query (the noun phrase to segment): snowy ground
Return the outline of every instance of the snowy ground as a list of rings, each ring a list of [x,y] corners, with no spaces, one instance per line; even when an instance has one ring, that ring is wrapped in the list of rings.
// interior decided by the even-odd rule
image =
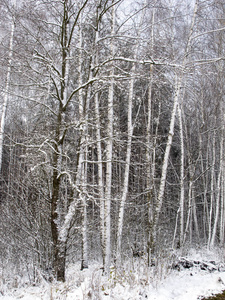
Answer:
[[[144,260],[138,259],[134,259],[117,274],[112,267],[109,279],[103,276],[99,265],[93,263],[89,270],[80,271],[78,265],[72,266],[69,269],[66,283],[60,283],[54,282],[50,284],[43,280],[36,286],[27,285],[19,281],[18,277],[15,286],[10,287],[0,281],[0,298],[3,300],[17,299],[30,300],[36,300],[40,299],[47,300],[51,299],[70,300],[86,300],[90,299],[103,300],[111,299],[122,300],[140,300],[144,299],[159,300],[170,300],[174,299],[181,300],[190,300],[201,299],[201,296],[209,296],[220,292],[225,289],[225,272],[216,271],[212,272],[204,271],[197,267],[189,269],[184,269],[180,271],[167,269],[171,258],[166,259],[164,258],[159,261],[155,267],[148,269]],[[218,261],[218,252],[199,252],[191,253],[191,259],[196,260],[213,260]]]

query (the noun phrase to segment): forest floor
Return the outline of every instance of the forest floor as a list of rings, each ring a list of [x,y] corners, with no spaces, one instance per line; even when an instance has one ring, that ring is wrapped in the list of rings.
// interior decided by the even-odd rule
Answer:
[[[184,258],[188,261],[199,261],[207,263],[213,261],[218,265],[224,266],[217,270],[203,269],[196,265],[186,268],[182,267],[178,269],[171,268],[172,261],[175,258],[171,256],[159,258],[154,267],[147,268],[145,259],[138,258],[132,258],[118,271],[112,267],[109,278],[102,275],[101,265],[96,262],[90,262],[90,268],[80,271],[80,265],[76,264],[68,267],[67,278],[65,283],[54,282],[50,283],[43,279],[41,275],[37,282],[32,284],[24,278],[18,276],[13,278],[9,278],[3,282],[0,276],[0,299],[5,300],[21,299],[26,300],[86,300],[90,299],[97,300],[105,300],[109,299],[122,300],[141,300],[145,299],[156,300],[182,300],[225,299],[218,295],[217,298],[206,298],[220,293],[225,290],[225,271],[223,258],[217,250],[208,252],[207,250],[190,251],[189,255]]]

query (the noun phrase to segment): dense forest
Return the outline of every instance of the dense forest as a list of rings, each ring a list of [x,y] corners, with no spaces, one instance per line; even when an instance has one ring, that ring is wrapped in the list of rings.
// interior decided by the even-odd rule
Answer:
[[[146,264],[150,265],[154,257],[175,248],[206,246],[210,248],[224,245],[225,227],[225,159],[224,155],[225,97],[225,55],[225,4],[223,0],[54,0],[24,0],[18,1],[0,0],[0,94],[0,267],[13,266],[13,272],[30,271],[51,269],[57,280],[64,281],[67,264],[80,261],[81,269],[87,268],[93,260],[100,260],[106,275],[112,263],[119,268],[128,257],[145,255]]]

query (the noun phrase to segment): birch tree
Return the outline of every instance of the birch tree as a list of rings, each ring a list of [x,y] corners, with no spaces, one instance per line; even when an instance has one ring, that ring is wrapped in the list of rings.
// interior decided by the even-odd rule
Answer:
[[[104,258],[105,266],[105,272],[108,273],[111,262],[111,200],[112,194],[111,196],[112,180],[112,165],[113,143],[113,125],[114,121],[113,110],[114,88],[114,68],[113,63],[110,68],[110,78],[108,93],[108,115],[106,150],[106,168],[105,191],[105,196],[104,223],[104,227],[105,231],[104,236],[105,241],[104,252],[105,260]],[[111,35],[112,37],[110,43],[110,47],[111,57],[113,58],[115,54],[114,33],[115,35],[115,7],[113,4],[112,9],[112,18]]]
[[[175,117],[176,117],[178,102],[179,104],[180,91],[184,76],[187,59],[191,44],[191,38],[193,33],[195,21],[197,13],[198,5],[198,1],[196,1],[195,4],[193,16],[191,26],[190,28],[183,60],[181,67],[181,71],[176,74],[175,89],[174,93],[173,106],[171,114],[170,124],[169,129],[169,133],[168,137],[165,151],[164,156],[162,168],[162,172],[161,176],[159,189],[156,203],[154,221],[153,234],[154,240],[156,237],[156,230],[162,206],[164,193],[165,189],[167,170],[169,160],[169,156],[173,138],[174,133]]]
[[[11,72],[12,65],[13,47],[14,38],[15,24],[15,19],[12,15],[11,22],[11,30],[9,44],[9,55],[7,73],[6,78],[6,82],[5,89],[3,95],[3,103],[1,111],[0,136],[0,171],[1,173],[2,161],[3,153],[4,133],[6,117],[7,109],[8,105],[9,93],[10,84]]]
[[[129,91],[128,97],[127,128],[128,128],[127,133],[127,143],[126,156],[125,167],[122,194],[120,202],[119,216],[118,218],[117,239],[117,246],[116,253],[117,264],[119,265],[121,262],[121,255],[122,233],[124,214],[125,204],[128,192],[129,174],[130,167],[131,153],[132,142],[133,130],[134,127],[132,119],[132,111],[134,92],[135,70],[135,64],[133,64],[130,74]],[[136,45],[135,50],[134,60],[138,59],[137,58],[138,45]]]
[[[97,90],[94,97],[94,100],[95,106],[94,106],[96,122],[96,128],[97,150],[97,156],[98,164],[97,162],[98,170],[98,181],[97,181],[99,189],[100,205],[100,231],[101,247],[103,259],[103,266],[105,266],[105,211],[104,187],[103,174],[103,165],[102,148],[102,144],[101,139],[102,141],[101,130],[100,114],[99,103],[99,94]],[[95,34],[94,47],[96,51],[95,56],[93,59],[93,64],[95,63],[97,66],[99,62],[98,55],[99,57],[97,42],[99,39],[99,34],[100,18],[101,14],[97,7],[96,15]],[[98,86],[96,86],[96,91],[98,88]]]
[[[223,158],[224,154],[223,153],[223,148],[224,142],[223,131],[222,134],[220,144],[220,148],[219,165],[219,169],[217,178],[216,189],[216,207],[214,223],[213,228],[212,234],[211,236],[210,247],[213,247],[215,243],[215,241],[217,230],[219,219],[220,202],[222,197],[221,196],[221,180],[223,168],[224,163],[223,162]],[[224,130],[224,127],[223,128]]]

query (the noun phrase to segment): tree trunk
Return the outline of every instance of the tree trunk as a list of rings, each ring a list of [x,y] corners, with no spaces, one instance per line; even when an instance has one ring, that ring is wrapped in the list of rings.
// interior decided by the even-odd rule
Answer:
[[[175,90],[174,94],[175,92],[173,103],[173,107],[171,115],[169,130],[169,131],[164,157],[161,176],[160,183],[157,200],[155,206],[154,219],[154,223],[153,228],[154,240],[156,237],[156,231],[162,206],[165,188],[166,178],[170,152],[171,147],[174,133],[175,118],[176,116],[177,108],[180,95],[180,91],[183,80],[184,74],[184,69],[186,65],[187,59],[189,52],[191,44],[191,39],[195,22],[198,6],[198,0],[196,0],[194,10],[193,16],[186,47],[184,57],[182,64],[182,70],[176,75]]]
[[[86,197],[87,191],[87,143],[86,139],[88,132],[88,115],[90,92],[89,86],[86,95],[86,102],[84,99],[83,92],[80,88],[79,93],[79,112],[80,134],[81,135],[80,140],[79,158],[78,167],[77,182],[76,185],[80,188],[78,193],[81,200],[82,208],[82,215],[83,219],[82,226],[82,251],[81,266],[81,270],[88,268],[88,249],[87,226],[87,195]],[[82,81],[82,45],[82,18],[80,18],[80,22],[79,35],[80,33],[79,42],[79,58],[78,62],[79,82],[79,86],[82,86],[83,82]],[[92,77],[92,73],[93,72],[89,71],[89,79],[93,78]]]
[[[59,216],[57,211],[59,198],[60,182],[61,181],[59,177],[58,176],[58,163],[60,159],[61,159],[59,153],[58,155],[58,150],[55,146],[55,150],[53,154],[53,178],[51,205],[51,230],[53,246],[53,273],[57,280],[65,282],[65,262],[66,248],[66,244],[65,240],[61,241],[59,237]]]
[[[225,162],[223,158],[223,167],[221,181],[221,204],[220,221],[220,246],[223,246],[224,242],[225,224],[225,191],[225,172]]]
[[[177,109],[181,86],[182,78],[179,78],[179,80],[176,85],[175,90],[175,94],[173,106],[170,123],[169,133],[165,151],[164,156],[163,164],[159,190],[155,208],[154,228],[155,227],[157,226],[159,218],[159,213],[160,215],[162,205],[165,187],[167,171],[168,164],[169,160],[169,156],[172,143],[172,141],[174,133],[174,128],[176,113]],[[156,228],[154,230],[154,235],[156,235]]]
[[[180,234],[179,241],[180,247],[183,243],[184,233],[184,139],[183,132],[182,115],[181,108],[179,104],[178,108],[178,112],[180,131],[180,145],[181,149],[180,168]]]
[[[132,140],[133,132],[132,115],[133,95],[134,81],[135,77],[134,79],[135,66],[133,65],[131,72],[131,76],[129,89],[128,104],[128,135],[127,145],[126,158],[126,162],[124,174],[124,178],[122,195],[120,205],[118,222],[117,237],[117,248],[116,253],[117,264],[118,266],[121,262],[121,251],[122,237],[122,233],[124,214],[125,203],[126,201],[128,190],[129,176],[130,164],[131,154]]]
[[[104,252],[105,232],[105,222],[104,224],[105,214],[104,190],[103,175],[102,154],[101,137],[100,126],[100,119],[99,102],[99,98],[98,93],[96,93],[95,98],[95,108],[96,126],[96,130],[97,148],[98,168],[98,183],[100,199],[100,233],[101,245],[103,260],[105,259]],[[103,266],[105,265],[105,261],[103,261]]]
[[[105,266],[105,256],[104,252],[105,236],[105,207],[104,190],[103,171],[102,150],[102,145],[101,138],[102,140],[101,131],[100,113],[99,106],[99,94],[97,91],[95,94],[95,107],[96,129],[96,135],[97,151],[97,155],[98,177],[98,184],[100,200],[100,238],[102,254],[103,262],[103,266]],[[96,27],[95,36],[94,47],[96,48],[95,63],[97,66],[98,64],[98,53],[96,45],[99,38],[98,25],[98,20],[99,16],[98,9],[97,10]],[[96,84],[96,88],[97,90],[97,86]]]
[[[212,146],[212,161],[211,172],[211,176],[210,181],[211,179],[210,190],[211,194],[210,195],[210,206],[209,215],[208,232],[208,243],[207,245],[209,249],[210,247],[212,235],[212,218],[213,214],[214,198],[214,185],[215,167],[215,134],[216,134],[214,129],[213,135]]]
[[[148,266],[150,266],[151,255],[154,251],[153,225],[154,205],[154,200],[153,202],[154,195],[153,195],[155,171],[155,144],[153,140],[153,135],[151,130],[152,128],[152,96],[153,74],[154,68],[153,64],[150,64],[149,76],[148,95],[147,119],[146,142],[146,160],[147,166],[146,177],[147,200],[148,202],[148,237],[147,244],[148,262]],[[154,53],[154,32],[155,12],[155,8],[153,8],[152,16],[152,20],[151,25],[152,23],[151,38],[151,49],[150,49],[152,57]],[[157,127],[156,129],[155,140],[157,137]]]
[[[5,123],[6,115],[8,103],[9,93],[9,89],[11,73],[12,61],[13,49],[13,45],[15,26],[15,22],[13,18],[12,20],[11,27],[11,31],[9,47],[9,54],[8,67],[7,72],[6,83],[3,100],[3,105],[1,114],[0,127],[0,173],[1,171],[2,166],[3,148],[4,135]]]
[[[58,109],[56,119],[55,131],[55,135],[53,147],[53,161],[52,166],[53,170],[52,183],[51,212],[51,228],[53,247],[53,271],[55,276],[57,280],[65,282],[65,274],[66,252],[67,232],[63,233],[63,238],[60,237],[62,236],[61,229],[64,222],[62,216],[65,212],[63,211],[60,194],[61,183],[62,163],[64,140],[65,135],[66,131],[65,126],[65,107],[67,103],[67,96],[69,73],[69,67],[68,58],[69,54],[68,39],[68,17],[67,4],[65,1],[63,11],[64,9],[64,17],[62,21],[61,28],[61,46],[62,50],[61,57],[61,76],[60,87],[58,95]]]
[[[194,221],[195,229],[197,240],[199,240],[200,239],[199,228],[198,224],[197,211],[195,197],[195,190],[193,186],[192,195],[192,205],[193,217]]]
[[[112,162],[113,140],[113,131],[114,113],[113,109],[114,89],[114,67],[115,66],[111,65],[110,72],[110,80],[108,92],[108,119],[107,130],[106,153],[106,172],[105,189],[105,193],[104,226],[105,231],[104,236],[105,240],[104,251],[104,260],[105,264],[104,269],[105,273],[109,273],[109,270],[111,262],[111,200],[112,194],[111,196],[112,180]],[[111,57],[114,58],[115,49],[114,40],[113,38],[115,33],[115,8],[113,4],[112,9],[112,19],[111,36],[112,36],[110,45],[111,49]]]
[[[194,169],[191,163],[189,158],[189,171],[190,177],[189,181],[188,196],[188,208],[187,219],[185,229],[184,235],[182,243],[181,247],[182,246],[185,244],[187,234],[190,228],[191,230],[192,226],[192,195],[193,183]],[[191,232],[189,232],[190,234],[191,237]]]
[[[222,134],[220,142],[220,152],[219,167],[219,171],[217,180],[216,193],[216,206],[215,217],[214,222],[212,235],[210,243],[210,247],[214,247],[215,240],[216,236],[219,218],[220,200],[222,198],[221,195],[221,181],[224,164],[223,155],[224,157],[223,148],[224,150],[223,144],[224,146],[224,134],[223,136],[224,129],[224,125],[222,129]]]

